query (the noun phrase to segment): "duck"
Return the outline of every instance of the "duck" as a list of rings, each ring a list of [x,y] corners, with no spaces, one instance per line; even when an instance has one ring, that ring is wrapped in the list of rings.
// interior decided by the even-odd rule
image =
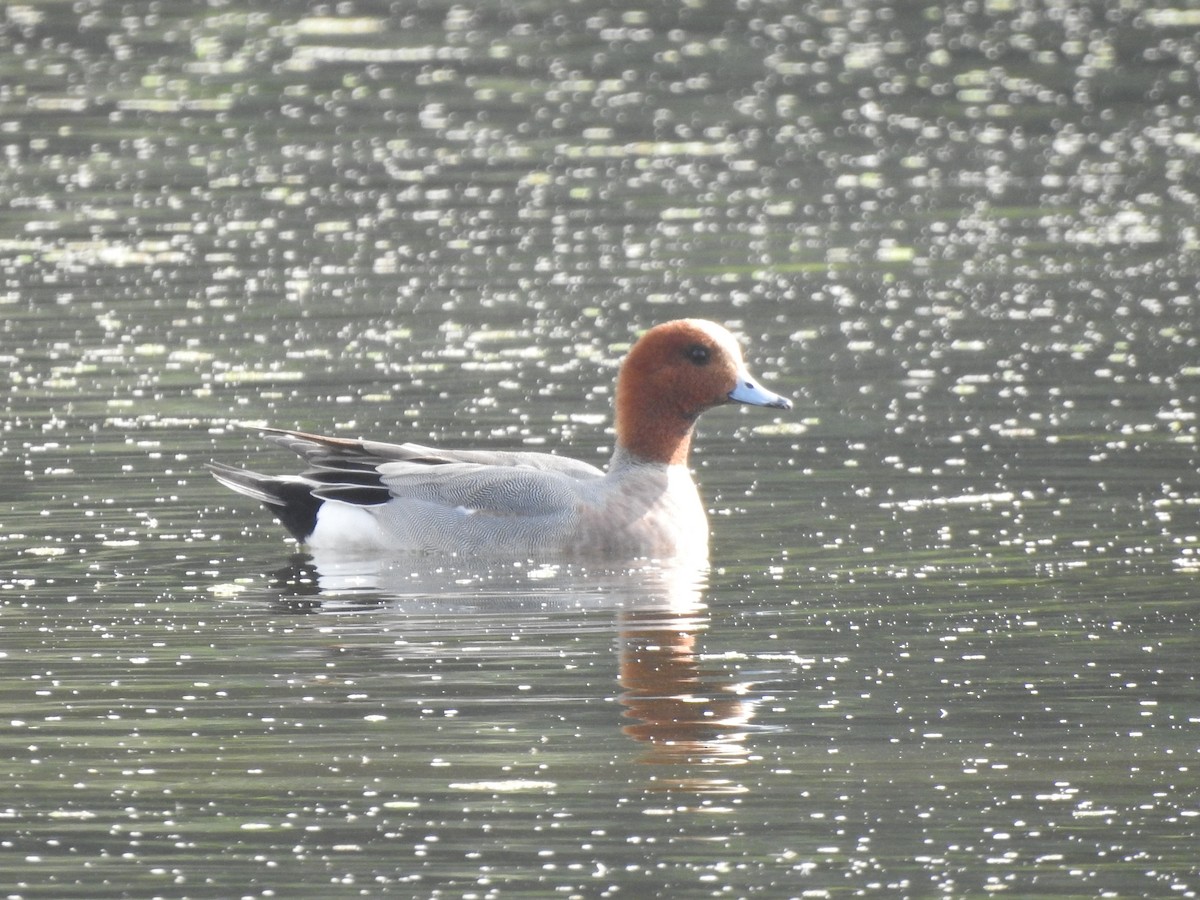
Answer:
[[[298,474],[270,475],[215,462],[207,466],[219,484],[262,503],[300,544],[325,556],[373,556],[413,552],[513,558],[708,560],[709,532],[706,511],[687,462],[698,416],[715,407],[734,403],[789,411],[793,402],[761,385],[748,371],[737,339],[721,324],[694,318],[664,322],[649,329],[634,342],[619,368],[615,394],[615,444],[606,469],[563,455],[542,452],[443,448],[419,444],[333,437],[274,427],[257,428],[263,439],[298,454],[308,467]]]

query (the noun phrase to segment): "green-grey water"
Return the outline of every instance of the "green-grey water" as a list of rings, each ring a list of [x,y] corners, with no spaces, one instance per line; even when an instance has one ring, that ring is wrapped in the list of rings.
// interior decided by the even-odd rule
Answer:
[[[1198,890],[1200,465],[1196,446],[1200,15],[1185,3],[569,3],[94,3],[9,4],[0,15],[0,356],[6,375],[0,448],[0,777],[0,889],[9,897],[1074,897],[1194,896]],[[217,487],[202,469],[210,458],[284,473],[295,463],[238,423],[464,446],[553,450],[602,464],[611,448],[611,385],[621,354],[641,328],[680,315],[711,317],[737,330],[763,383],[796,399],[795,412],[718,409],[703,419],[693,459],[714,527],[710,571],[597,571],[536,560],[500,565],[424,558],[365,568],[306,558],[261,509]]]

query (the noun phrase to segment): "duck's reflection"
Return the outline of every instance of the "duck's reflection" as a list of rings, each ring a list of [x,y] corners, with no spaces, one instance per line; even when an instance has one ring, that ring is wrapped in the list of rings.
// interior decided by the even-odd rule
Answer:
[[[683,615],[670,618],[636,609],[622,611],[618,616],[619,680],[624,690],[619,699],[630,722],[623,727],[624,733],[651,748],[643,757],[643,762],[709,766],[742,764],[747,760],[746,735],[756,706],[749,685],[730,681],[723,673],[703,671],[696,640],[705,621],[696,616]]]
[[[478,612],[519,614],[514,627],[533,631],[545,620],[521,616],[526,611],[544,612],[548,605],[565,609],[611,610],[615,615],[623,733],[646,748],[637,761],[669,770],[656,772],[652,784],[657,789],[702,794],[741,792],[745,788],[730,777],[729,767],[746,763],[750,754],[745,742],[758,704],[751,684],[735,681],[724,670],[705,670],[697,639],[709,622],[703,595],[708,583],[703,569],[655,566],[626,569],[585,569],[564,564],[533,567],[517,563],[415,556],[384,560],[330,560],[298,556],[273,579],[280,601],[291,610],[343,613],[382,607],[408,613],[435,613],[444,621]]]

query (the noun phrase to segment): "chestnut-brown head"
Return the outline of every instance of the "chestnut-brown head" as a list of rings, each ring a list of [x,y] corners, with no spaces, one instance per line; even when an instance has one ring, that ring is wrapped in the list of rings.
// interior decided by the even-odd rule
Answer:
[[[738,343],[725,328],[707,320],[689,319],[663,323],[647,331],[633,346],[621,367],[616,389],[616,425],[618,446],[641,461],[685,464],[694,423],[701,413],[712,407],[732,402],[786,409],[791,408],[792,402],[759,386],[746,369]]]

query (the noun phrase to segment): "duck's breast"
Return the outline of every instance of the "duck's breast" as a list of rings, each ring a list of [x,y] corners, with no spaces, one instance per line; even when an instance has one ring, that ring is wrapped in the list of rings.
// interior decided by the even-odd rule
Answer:
[[[597,555],[610,557],[666,559],[680,557],[703,558],[707,556],[708,538],[707,517],[699,494],[687,468],[681,465],[629,464],[613,469],[601,484],[593,486],[594,497],[581,511],[577,544],[582,548],[594,548]]]

